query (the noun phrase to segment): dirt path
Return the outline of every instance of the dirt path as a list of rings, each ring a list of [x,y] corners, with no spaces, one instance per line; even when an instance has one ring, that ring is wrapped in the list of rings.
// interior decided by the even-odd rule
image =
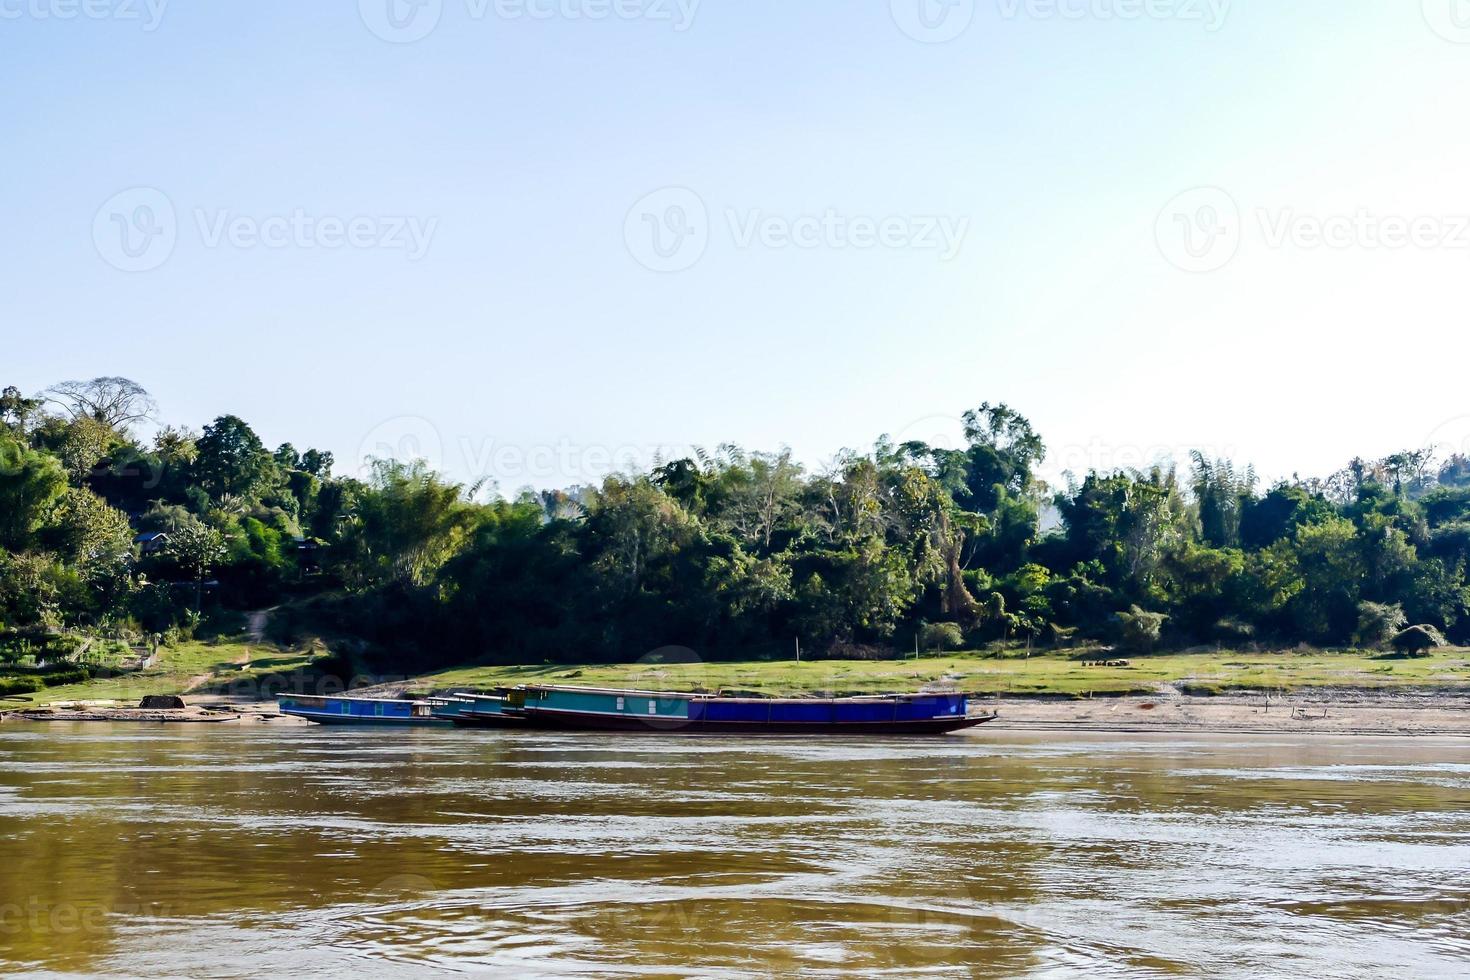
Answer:
[[[189,694],[199,687],[219,677],[215,672],[191,676],[184,686],[182,693]],[[251,655],[248,649],[230,662],[236,666],[246,666],[250,661]]]
[[[265,641],[265,632],[271,615],[276,607],[268,609],[253,611],[247,614],[247,625],[246,634],[248,642],[262,645]],[[187,681],[182,693],[188,694],[203,685],[215,679],[217,675],[212,673],[191,676]],[[231,662],[234,666],[245,666],[251,661],[251,651],[247,649]]]

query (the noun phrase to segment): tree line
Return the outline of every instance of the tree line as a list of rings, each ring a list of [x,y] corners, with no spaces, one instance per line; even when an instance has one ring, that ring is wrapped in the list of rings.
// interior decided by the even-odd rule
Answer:
[[[787,452],[751,452],[729,444],[585,486],[488,499],[414,461],[378,460],[367,478],[335,475],[331,453],[265,444],[244,420],[226,414],[195,430],[164,426],[145,441],[134,434],[157,413],[148,391],[126,378],[97,378],[26,396],[13,387],[0,392],[0,654],[19,655],[56,636],[187,637],[235,611],[272,605],[284,635],[319,632],[342,639],[380,666],[404,671],[461,662],[614,662],[678,644],[709,658],[782,654],[794,645],[827,656],[885,657],[921,645],[1121,643],[1136,648],[1258,644],[1421,648],[1470,638],[1466,568],[1470,553],[1470,459],[1418,450],[1351,464],[1326,479],[1293,479],[1263,489],[1252,470],[1195,453],[1187,467],[1091,473],[1063,487],[1048,487],[1036,475],[1046,447],[1027,419],[1007,405],[986,403],[964,414],[963,449],[881,439],[867,452],[845,451],[819,472],[808,471]]]

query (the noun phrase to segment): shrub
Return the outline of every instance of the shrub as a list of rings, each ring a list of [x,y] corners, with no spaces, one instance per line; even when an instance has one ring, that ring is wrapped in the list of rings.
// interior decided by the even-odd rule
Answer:
[[[1214,624],[1213,631],[1215,638],[1220,641],[1230,643],[1247,643],[1254,639],[1255,628],[1251,623],[1235,617],[1226,617],[1220,619]]]
[[[17,694],[26,694],[35,692],[41,689],[42,685],[40,681],[34,678],[24,677],[0,677],[0,696],[5,696]]]
[[[1117,613],[1122,642],[1125,647],[1136,652],[1149,653],[1160,639],[1164,622],[1168,618],[1166,614],[1146,611],[1134,604],[1128,611]]]
[[[941,650],[959,648],[964,642],[963,632],[957,624],[948,622],[938,622],[924,626],[921,639],[924,646]]]
[[[1404,629],[1407,619],[1400,604],[1388,604],[1365,601],[1358,604],[1358,624],[1354,639],[1358,646],[1366,648],[1380,648],[1393,641],[1398,634]]]
[[[58,670],[49,670],[40,677],[46,687],[55,687],[84,682],[90,679],[92,675],[88,669],[81,667],[74,667]]]
[[[1446,646],[1446,639],[1433,625],[1416,625],[1403,630],[1393,637],[1392,643],[1395,649],[1408,656],[1425,656],[1431,649]]]

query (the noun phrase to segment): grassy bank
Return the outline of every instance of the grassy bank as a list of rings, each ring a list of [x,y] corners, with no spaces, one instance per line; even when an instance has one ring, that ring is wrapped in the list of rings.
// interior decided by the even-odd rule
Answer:
[[[470,667],[420,677],[418,688],[484,688],[532,681],[595,686],[604,685],[677,690],[731,688],[774,694],[811,692],[868,693],[915,689],[927,683],[948,682],[965,691],[1003,695],[1049,694],[1075,696],[1154,692],[1160,684],[1180,684],[1199,694],[1223,693],[1233,689],[1286,690],[1310,687],[1470,687],[1470,650],[1455,650],[1420,659],[1401,659],[1373,652],[1335,653],[1308,650],[1267,653],[1220,652],[1165,654],[1129,658],[1127,667],[1086,667],[1072,653],[1025,656],[1017,652],[976,652],[898,661],[841,661],[650,664],[599,666]]]
[[[249,682],[274,675],[287,673],[305,666],[311,660],[312,652],[283,650],[268,644],[251,644],[243,642],[210,642],[190,641],[160,649],[156,664],[150,668],[113,677],[101,677],[80,683],[45,689],[25,696],[35,705],[80,700],[136,701],[147,695],[181,693],[218,684],[242,682],[247,689]]]
[[[932,683],[949,683],[962,690],[984,694],[1089,696],[1155,692],[1162,684],[1178,684],[1191,694],[1221,694],[1236,690],[1286,691],[1326,687],[1381,688],[1470,688],[1470,650],[1454,649],[1411,660],[1381,653],[1296,650],[1273,652],[1210,651],[1129,657],[1127,666],[1085,667],[1076,651],[1027,655],[1017,650],[967,652],[894,661],[764,661],[676,664],[489,666],[456,668],[414,678],[414,690],[481,689],[531,682],[680,690],[738,689],[773,695],[824,692],[847,694],[911,691]],[[248,692],[252,681],[289,674],[308,665],[313,651],[238,642],[192,642],[161,650],[158,665],[140,673],[48,689],[30,696],[37,703],[79,700],[135,700],[145,695],[210,690]]]

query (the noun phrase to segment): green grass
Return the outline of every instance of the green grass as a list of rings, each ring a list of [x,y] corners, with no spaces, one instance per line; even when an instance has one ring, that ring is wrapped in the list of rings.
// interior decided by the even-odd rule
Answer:
[[[287,673],[308,664],[314,653],[285,651],[268,644],[255,645],[237,641],[208,642],[188,641],[172,647],[161,647],[155,667],[110,678],[97,678],[81,683],[46,689],[27,696],[36,704],[83,700],[136,701],[147,695],[182,693],[195,682],[250,681],[274,674]]]
[[[421,677],[416,688],[485,688],[531,682],[684,690],[742,689],[771,694],[826,692],[845,694],[911,691],[929,683],[948,682],[965,691],[985,694],[1086,696],[1092,694],[1147,693],[1166,683],[1186,683],[1213,690],[1287,690],[1316,687],[1353,687],[1376,688],[1453,686],[1470,687],[1470,650],[1451,650],[1421,659],[1395,659],[1373,652],[1289,651],[1265,653],[1219,652],[1130,656],[1128,667],[1084,667],[1072,652],[1031,655],[972,652],[899,661],[834,661],[608,665],[458,668]]]
[[[1292,690],[1317,687],[1394,688],[1470,687],[1470,651],[1454,648],[1420,659],[1403,659],[1374,652],[1335,652],[1305,650],[1253,653],[1232,650],[1131,656],[1127,667],[1084,667],[1079,650],[1026,655],[1010,648],[890,661],[762,661],[680,664],[488,666],[454,668],[415,678],[414,690],[484,689],[530,682],[672,690],[746,690],[770,695],[812,693],[857,694],[916,690],[931,683],[948,683],[963,691],[985,694],[1084,696],[1152,692],[1165,683],[1203,694],[1250,690]],[[161,650],[159,665],[144,672],[44,690],[31,696],[39,704],[78,700],[137,700],[145,695],[181,693],[205,677],[199,688],[248,691],[250,681],[288,674],[309,664],[316,652],[234,642],[190,642]]]

